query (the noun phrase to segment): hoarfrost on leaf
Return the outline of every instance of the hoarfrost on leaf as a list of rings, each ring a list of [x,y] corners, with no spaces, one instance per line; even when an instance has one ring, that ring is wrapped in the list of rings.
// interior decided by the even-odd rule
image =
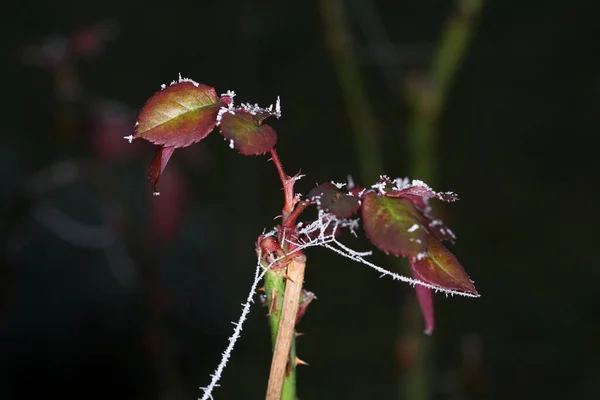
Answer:
[[[419,225],[417,224],[413,224],[409,229],[406,229],[408,230],[406,231],[411,233],[415,231],[419,228]]]
[[[233,106],[233,102],[227,107],[221,107],[218,112],[216,119],[216,126],[220,126],[222,119],[222,118],[225,113],[229,113],[233,115],[235,115],[235,110]]]
[[[379,194],[384,195],[385,193],[386,183],[382,181],[372,185],[371,188],[377,191]]]
[[[235,91],[231,90],[229,90],[225,93],[222,93],[221,96],[222,97],[226,96],[231,98],[232,100],[236,95]]]
[[[243,110],[251,114],[251,115],[255,115],[259,112],[264,110],[256,103],[252,105],[253,104],[247,103],[243,103],[240,105]]]
[[[183,78],[180,72],[178,75],[178,80],[176,80],[172,81],[170,85],[173,85],[178,83],[187,82],[192,83],[195,87],[199,87],[199,83],[189,78]]]

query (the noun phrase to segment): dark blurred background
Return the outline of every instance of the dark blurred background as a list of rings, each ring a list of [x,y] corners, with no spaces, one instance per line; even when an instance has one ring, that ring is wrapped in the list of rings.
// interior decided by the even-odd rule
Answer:
[[[457,191],[462,201],[439,209],[460,240],[452,247],[483,296],[478,299],[436,296],[437,327],[432,337],[423,336],[423,320],[414,316],[414,289],[321,249],[310,250],[305,286],[318,296],[300,324],[299,356],[312,365],[298,370],[299,399],[600,399],[600,273],[594,250],[598,238],[597,135],[600,119],[600,52],[597,1],[413,0],[397,1],[245,2],[69,1],[45,2],[25,0],[4,6],[1,40],[2,68],[1,132],[0,398],[196,399],[218,362],[251,283],[255,264],[254,241],[264,228],[270,229],[282,203],[279,180],[267,157],[243,157],[230,150],[216,132],[197,145],[176,151],[159,184],[161,196],[153,198],[145,173],[156,148],[143,141],[125,142],[146,99],[179,74],[216,87],[218,94],[233,88],[238,100],[268,105],[281,95],[284,116],[271,124],[279,132],[278,152],[290,174],[300,170],[308,176],[297,185],[304,194],[320,181],[345,181],[348,174],[367,185],[380,173],[433,180],[436,189]],[[263,399],[271,353],[265,312],[257,302],[214,398],[219,399]],[[393,270],[400,267],[388,258],[375,253],[374,261]],[[449,65],[442,89],[432,70]],[[355,249],[371,248],[365,241],[354,242]]]

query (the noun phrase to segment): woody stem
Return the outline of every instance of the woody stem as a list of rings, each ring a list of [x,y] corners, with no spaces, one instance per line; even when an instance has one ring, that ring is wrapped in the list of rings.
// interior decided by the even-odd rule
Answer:
[[[269,310],[269,320],[271,328],[271,337],[273,345],[273,355],[267,391],[266,400],[296,400],[295,357],[295,325],[302,288],[306,260],[304,255],[299,255],[290,262],[287,267],[287,277],[284,277],[282,270],[269,270],[265,275],[265,289],[268,301]]]

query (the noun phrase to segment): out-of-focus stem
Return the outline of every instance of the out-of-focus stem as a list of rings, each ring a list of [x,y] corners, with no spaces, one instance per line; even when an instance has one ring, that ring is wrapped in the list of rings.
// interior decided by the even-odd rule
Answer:
[[[408,141],[411,154],[411,176],[422,180],[431,185],[435,185],[438,167],[437,162],[437,151],[438,139],[437,130],[439,119],[447,100],[449,89],[463,58],[474,29],[476,18],[481,10],[482,0],[458,0],[456,13],[449,20],[439,42],[429,73],[408,82],[408,98],[412,111],[408,132]],[[399,341],[399,346],[410,346],[413,359],[411,367],[403,371],[403,399],[422,400],[430,398],[431,352],[432,338],[423,335],[421,327],[422,323],[417,299],[413,298],[403,307],[400,322],[403,332]]]
[[[360,73],[360,68],[352,50],[347,28],[343,5],[341,0],[321,0],[321,12],[324,28],[326,42],[331,53],[338,78],[347,107],[352,129],[354,133],[356,153],[358,158],[361,178],[364,182],[374,181],[383,170],[379,146],[379,139],[375,121],[368,98]]]

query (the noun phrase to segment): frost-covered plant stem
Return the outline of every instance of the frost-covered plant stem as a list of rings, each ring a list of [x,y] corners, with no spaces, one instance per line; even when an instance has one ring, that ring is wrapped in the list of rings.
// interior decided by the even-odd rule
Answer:
[[[392,179],[382,174],[374,185],[364,187],[355,186],[351,179],[347,183],[327,182],[314,187],[305,198],[295,192],[294,185],[303,175],[287,176],[274,147],[277,141],[277,134],[271,126],[263,123],[266,118],[281,116],[279,97],[274,107],[263,108],[246,103],[233,106],[234,92],[230,91],[218,97],[215,88],[180,77],[169,86],[165,85],[147,101],[138,118],[134,135],[127,140],[141,138],[160,146],[150,167],[149,178],[155,191],[159,178],[175,149],[189,146],[203,139],[217,127],[230,147],[245,155],[260,155],[269,152],[282,184],[284,201],[280,216],[282,222],[269,232],[261,234],[256,243],[258,262],[254,280],[233,333],[208,386],[200,388],[204,391],[202,400],[213,400],[212,392],[218,385],[224,368],[240,335],[259,281],[265,277],[265,293],[273,345],[273,356],[266,400],[296,400],[295,367],[303,362],[295,356],[295,327],[316,295],[302,288],[306,261],[303,250],[309,247],[324,247],[352,260],[369,266],[384,275],[418,286],[431,296],[431,289],[473,297],[479,296],[472,281],[456,258],[441,242],[454,242],[455,236],[443,222],[432,215],[428,199],[452,202],[458,198],[453,192],[436,192],[421,180]],[[385,253],[409,259],[413,278],[400,275],[380,267],[365,259],[371,252],[355,251],[338,240],[337,235],[344,232],[357,236],[359,221],[372,244]],[[317,207],[318,217],[310,222],[297,220],[308,206]],[[428,300],[426,320],[432,309],[432,301]],[[245,202],[246,210],[253,209]]]
[[[273,355],[266,397],[267,400],[296,400],[296,384],[295,373],[296,369],[295,340],[295,326],[305,269],[305,257],[301,254],[290,262],[287,268],[287,275],[284,276],[283,271],[269,270],[265,275],[265,291],[268,299],[269,319],[273,349]]]
[[[286,269],[269,269],[265,275],[265,292],[269,309],[269,320],[273,350],[273,355],[266,397],[267,400],[296,400],[296,382],[295,327],[304,276],[306,257],[300,253],[289,262]],[[274,147],[270,153],[282,183],[284,194],[284,205],[282,211],[282,229],[286,229],[286,222],[294,222],[297,215],[292,216],[294,208],[298,200],[295,195],[293,187],[298,176],[290,177],[285,173],[281,162]],[[289,250],[286,243],[281,243],[284,249]]]

